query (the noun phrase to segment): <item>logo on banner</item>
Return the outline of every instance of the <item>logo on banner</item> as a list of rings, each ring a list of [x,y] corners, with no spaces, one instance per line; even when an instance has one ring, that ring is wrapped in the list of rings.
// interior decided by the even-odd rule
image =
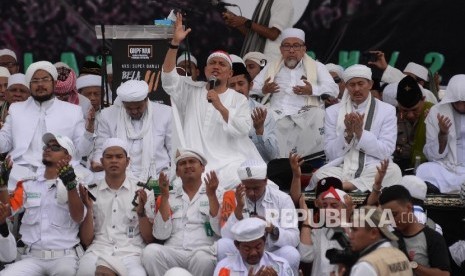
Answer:
[[[152,45],[128,45],[128,57],[131,59],[151,59],[153,55],[153,50]]]

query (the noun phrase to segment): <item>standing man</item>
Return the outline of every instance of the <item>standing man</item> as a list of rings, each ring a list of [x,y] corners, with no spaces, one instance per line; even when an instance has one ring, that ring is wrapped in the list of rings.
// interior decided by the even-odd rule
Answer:
[[[223,18],[228,26],[238,29],[245,37],[240,56],[244,56],[245,54],[253,51],[264,53],[269,60],[277,60],[281,57],[277,47],[280,41],[280,36],[283,30],[291,27],[294,13],[292,1],[286,0],[260,0],[257,5],[252,16],[252,19],[248,19],[244,17],[235,15],[235,14],[227,10],[223,14]]]
[[[30,96],[30,92],[29,85],[25,79],[25,75],[20,73],[12,75],[8,78],[8,84],[7,89],[5,93],[5,101],[0,108],[0,128],[2,127],[5,121],[8,114],[8,110],[11,104],[15,102],[21,102],[26,100]]]
[[[211,79],[214,85],[210,88],[210,83],[202,82],[195,82],[189,77],[180,77],[175,70],[176,60],[176,54],[180,44],[192,29],[184,30],[182,24],[182,15],[178,14],[174,29],[174,35],[164,61],[162,73],[162,82],[164,90],[171,96],[172,102],[178,111],[175,113],[179,121],[175,121],[180,143],[182,147],[196,148],[204,153],[208,162],[207,171],[215,170],[223,188],[228,189],[237,186],[240,182],[236,172],[241,163],[250,158],[261,159],[259,153],[248,136],[252,123],[249,106],[246,97],[227,87],[227,81],[232,75],[232,62],[228,54],[222,51],[213,52],[207,59],[207,64],[204,70],[207,79]]]
[[[371,96],[370,90],[372,86],[372,73],[370,68],[364,65],[356,64],[347,68],[344,73],[344,79],[349,95],[339,103],[330,107],[326,110],[325,123],[325,150],[329,163],[319,169],[312,177],[308,189],[313,190],[320,179],[326,177],[336,177],[342,180],[344,191],[359,190],[363,192],[372,189],[373,184],[377,171],[376,167],[382,160],[389,159],[394,151],[397,131],[395,108]],[[390,161],[382,184],[386,187],[398,183],[402,177],[399,167]]]
[[[220,234],[219,225],[219,203],[222,198],[222,189],[217,190],[219,183],[215,171],[210,171],[202,182],[202,177],[207,161],[201,152],[191,149],[179,149],[175,160],[176,166],[176,173],[182,181],[182,185],[169,192],[169,183],[167,175],[161,173],[159,179],[161,194],[157,201],[157,210],[152,235],[159,240],[164,240],[164,245],[156,244],[150,244],[144,249],[142,261],[149,275],[163,276],[169,268],[178,267],[186,269],[194,275],[212,275],[216,262],[215,242]]]
[[[103,153],[101,161],[105,172],[105,178],[89,191],[97,198],[95,202],[89,197],[88,192],[84,187],[80,189],[83,201],[88,210],[87,214],[80,228],[80,235],[81,243],[88,249],[80,261],[77,275],[98,275],[95,270],[102,271],[100,264],[113,260],[126,272],[118,275],[128,275],[145,276],[146,273],[141,263],[141,253],[146,244],[153,242],[152,232],[154,200],[152,191],[148,194],[137,186],[137,180],[130,178],[125,174],[130,160],[125,142],[117,138],[109,138],[103,146]],[[136,207],[131,203],[137,194],[138,202]],[[117,272],[116,268],[113,272]]]
[[[80,94],[85,97],[89,100],[94,110],[96,115],[100,113],[101,107],[102,88],[101,87],[101,76],[97,75],[93,75],[89,74],[90,75],[86,75],[78,77],[76,81],[76,87],[79,93]]]
[[[171,107],[150,101],[148,97],[149,87],[145,81],[129,80],[122,84],[117,90],[117,94],[123,104],[116,104],[101,111],[99,119],[97,123],[98,127],[96,134],[95,149],[91,166],[94,171],[102,171],[103,168],[100,159],[102,157],[103,145],[109,138],[119,138],[126,142],[128,146],[128,153],[131,157],[129,168],[133,176],[145,183],[150,176],[155,179],[161,170],[170,167],[171,135],[171,122],[172,118]]]
[[[24,215],[21,221],[20,234],[26,250],[19,261],[7,266],[5,270],[1,271],[0,275],[75,275],[79,259],[82,255],[83,251],[78,237],[79,225],[86,215],[87,209],[83,204],[77,189],[77,183],[73,168],[68,164],[77,152],[72,142],[68,137],[47,133],[42,138],[44,144],[42,161],[45,166],[45,171],[37,177],[18,182],[17,187],[10,202],[14,213],[24,209]]]
[[[39,61],[30,65],[25,74],[25,78],[31,89],[31,96],[26,101],[16,103],[10,106],[9,112],[4,125],[0,131],[0,153],[8,152],[14,164],[10,175],[9,188],[14,190],[17,180],[34,175],[38,168],[42,166],[41,158],[42,146],[42,136],[47,132],[69,137],[76,146],[77,153],[73,156],[74,160],[80,160],[82,156],[86,156],[91,150],[93,143],[94,122],[90,117],[85,123],[82,109],[78,106],[58,100],[53,95],[58,74],[54,65],[47,61]]]

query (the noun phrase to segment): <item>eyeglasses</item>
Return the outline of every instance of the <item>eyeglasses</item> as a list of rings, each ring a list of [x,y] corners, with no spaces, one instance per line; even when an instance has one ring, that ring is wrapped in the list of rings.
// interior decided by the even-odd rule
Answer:
[[[43,78],[31,79],[30,83],[36,85],[37,85],[43,82],[43,83],[47,83],[52,81],[52,78],[50,77],[45,77]]]
[[[43,148],[44,151],[48,149],[49,149],[54,152],[59,152],[57,151],[65,150],[64,148],[59,145],[44,145]]]
[[[290,51],[291,47],[294,51],[297,51],[301,49],[304,45],[303,44],[299,44],[295,43],[297,44],[291,44],[293,45],[287,44],[282,44],[281,46],[282,50],[286,51]]]
[[[15,62],[2,62],[4,63],[0,63],[0,66],[8,68],[12,68],[18,64]]]
[[[336,84],[337,82],[337,84],[341,82],[341,78],[337,77],[334,77],[333,79]]]

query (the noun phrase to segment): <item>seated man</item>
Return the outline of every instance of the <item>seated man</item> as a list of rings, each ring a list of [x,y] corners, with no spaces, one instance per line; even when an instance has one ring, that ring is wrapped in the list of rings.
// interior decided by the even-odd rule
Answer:
[[[81,188],[82,199],[88,210],[87,215],[81,225],[80,230],[81,243],[88,248],[80,261],[77,275],[95,275],[97,271],[102,270],[98,266],[103,261],[108,260],[109,256],[124,266],[126,272],[121,275],[147,275],[141,263],[141,253],[146,244],[154,241],[151,233],[153,218],[154,197],[152,191],[148,194],[137,185],[137,180],[126,176],[126,170],[130,160],[125,142],[118,138],[109,138],[102,147],[103,152],[101,160],[105,173],[105,178],[89,190],[97,199],[94,203],[85,188]],[[132,203],[136,194],[139,202]],[[133,204],[138,205],[134,209]]]
[[[413,215],[413,209],[412,198],[408,190],[404,187],[400,185],[395,185],[384,188],[379,198],[379,202],[382,208],[390,210],[395,221],[395,229],[400,233],[400,237],[403,241],[405,245],[405,250],[408,254],[411,262],[411,266],[415,275],[449,275],[450,265],[448,250],[445,240],[440,234],[419,222],[417,218]]]
[[[249,52],[243,56],[243,59],[247,70],[252,80],[255,78],[266,65],[267,63],[267,59],[265,55],[263,53],[259,52]]]
[[[26,82],[25,75],[21,73],[16,74],[12,75],[8,78],[8,84],[7,88],[5,92],[5,100],[4,104],[0,108],[0,129],[5,121],[8,114],[8,111],[12,103],[19,102],[23,102],[29,98],[30,94],[29,84]]]
[[[458,193],[465,182],[465,154],[463,154],[465,147],[465,136],[461,136],[465,131],[465,125],[463,122],[465,119],[465,74],[453,76],[449,81],[446,93],[441,102],[431,108],[426,119],[426,142],[423,151],[430,162],[424,163],[418,167],[416,175],[426,182],[428,182],[438,188],[439,192],[444,193]]]
[[[325,65],[333,79],[336,84],[338,85],[339,89],[339,93],[337,97],[339,100],[342,99],[345,89],[345,83],[343,79],[343,74],[344,68],[340,65],[335,64],[331,63],[329,63]]]
[[[358,222],[351,229],[349,236],[351,248],[353,252],[359,253],[359,257],[357,261],[350,271],[350,276],[371,276],[386,275],[411,276],[413,275],[408,258],[402,251],[392,246],[391,242],[398,240],[397,236],[389,231],[389,222],[383,220],[382,210],[371,206],[362,206],[360,210],[354,216],[353,221]],[[367,216],[362,216],[359,214],[367,214]],[[374,223],[372,227],[370,223]]]
[[[400,168],[403,174],[412,174],[416,164],[416,159],[420,158],[419,162],[425,162],[426,158],[423,153],[423,148],[426,142],[426,125],[425,120],[428,113],[433,104],[429,102],[425,102],[425,98],[415,80],[410,76],[405,76],[399,83],[397,87],[397,94],[396,98],[398,105],[397,122],[398,132],[396,146],[393,156],[393,160]]]
[[[395,108],[371,96],[370,90],[372,86],[372,73],[370,68],[363,65],[357,64],[347,68],[344,73],[344,78],[349,96],[344,98],[341,102],[330,107],[326,110],[325,123],[325,150],[329,163],[322,167],[314,173],[307,189],[313,190],[319,179],[331,176],[342,179],[344,191],[359,190],[363,192],[371,190],[377,171],[376,167],[383,159],[389,159],[394,150],[397,131]],[[399,167],[391,161],[386,172],[386,176],[383,180],[383,186],[390,186],[401,180],[401,173]]]
[[[177,58],[176,63],[176,67],[177,71],[180,76],[189,76],[191,77],[193,81],[197,81],[200,73],[198,68],[197,59],[191,54],[187,52],[184,52]]]
[[[229,253],[237,253],[237,249],[233,242],[233,235],[230,231],[234,225],[245,218],[256,217],[263,219],[267,222],[266,232],[269,237],[266,241],[265,250],[285,259],[289,262],[294,274],[298,274],[298,269],[300,256],[296,248],[299,242],[299,231],[297,225],[297,214],[293,202],[289,195],[281,191],[274,186],[267,184],[267,180],[266,175],[267,167],[264,162],[255,160],[247,160],[241,166],[237,172],[242,182],[236,189],[235,196],[236,201],[234,211],[229,217],[221,230],[222,239],[218,243],[218,260],[222,259]]]
[[[267,234],[265,230],[266,226],[266,222],[259,218],[246,218],[237,223],[232,227],[231,231],[234,236],[234,242],[239,254],[230,255],[218,263],[213,274],[214,276],[231,275],[270,275],[289,276],[294,275],[287,261],[283,258],[277,256],[272,253],[265,251],[265,245],[267,238]]]
[[[16,54],[12,50],[5,48],[4,49],[0,49],[0,66],[3,67],[7,68],[9,70],[10,74],[16,74],[20,72],[20,67],[17,58]]]
[[[212,275],[216,262],[214,243],[220,234],[219,225],[219,201],[222,197],[221,189],[217,191],[219,183],[215,171],[210,171],[202,182],[202,177],[207,161],[200,151],[189,149],[179,149],[176,156],[176,173],[182,181],[182,185],[169,192],[169,183],[167,175],[160,173],[159,181],[161,194],[157,200],[157,207],[152,235],[159,240],[164,240],[164,245],[156,244],[150,244],[143,251],[142,261],[149,275],[164,275],[169,268],[176,267],[181,267],[186,269],[194,275]]]
[[[43,137],[43,163],[46,169],[39,177],[19,181],[10,202],[14,213],[24,209],[24,215],[21,221],[20,233],[21,239],[25,245],[25,250],[19,261],[7,266],[1,275],[76,275],[79,258],[83,252],[78,236],[79,225],[83,220],[86,214],[86,209],[81,200],[77,188],[76,176],[72,167],[68,165],[77,152],[71,140],[67,137],[46,133]]]

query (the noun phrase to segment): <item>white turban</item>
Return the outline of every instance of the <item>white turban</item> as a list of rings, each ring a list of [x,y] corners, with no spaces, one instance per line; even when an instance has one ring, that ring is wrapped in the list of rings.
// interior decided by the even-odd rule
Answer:
[[[176,64],[178,64],[182,62],[183,61],[188,60],[188,54],[190,57],[191,62],[197,66],[197,59],[191,54],[186,53],[188,52],[183,52],[177,59]]]
[[[11,75],[8,79],[8,84],[7,88],[11,88],[9,87],[15,84],[19,84],[23,85],[29,89],[29,84],[26,82],[25,75],[21,73]]]
[[[117,94],[123,102],[136,102],[144,100],[147,97],[149,88],[147,83],[145,81],[135,80],[128,80],[120,85],[117,90]]]
[[[1,49],[0,52],[0,56],[5,56],[5,55],[13,57],[17,62],[17,57],[15,53],[12,50],[8,49],[4,48],[6,49]]]
[[[420,78],[423,80],[428,81],[428,69],[427,69],[423,66],[413,62],[409,62],[405,68],[403,72],[406,73],[411,73]]]
[[[292,38],[297,38],[305,42],[305,33],[303,30],[295,28],[288,28],[284,30],[283,30],[281,34],[281,39],[284,40],[284,39],[294,37]]]
[[[206,158],[201,152],[197,150],[184,148],[185,149],[178,149],[176,153],[175,161],[176,165],[180,160],[185,158],[192,157],[198,159],[202,164],[202,165],[206,166],[207,162],[207,160]]]
[[[0,77],[4,77],[9,78],[11,74],[10,74],[9,70],[5,67],[1,67],[0,65]]]
[[[370,68],[364,65],[359,64],[355,64],[345,69],[344,73],[343,74],[343,78],[346,83],[351,79],[356,77],[363,78],[370,80],[372,79],[372,72]]]
[[[90,87],[100,87],[102,79],[101,76],[96,75],[92,75],[88,74],[90,75],[85,75],[78,78],[77,77],[76,84],[76,88],[79,90],[83,88]]]
[[[397,98],[397,94],[398,82],[394,82],[387,85],[383,90],[382,97],[382,101],[392,105],[395,107],[397,107],[397,103],[398,105],[396,98]]]
[[[404,186],[410,193],[413,198],[423,201],[426,199],[427,190],[427,186],[425,182],[421,179],[418,177],[414,175],[405,175],[407,176],[403,176],[400,182],[400,185]]]
[[[240,57],[236,55],[232,54],[230,54],[230,57],[232,61],[232,63],[240,63],[244,65],[245,66],[244,60]]]
[[[343,78],[343,76],[344,68],[341,66],[336,64],[330,63],[329,63],[325,65],[325,66],[329,72],[333,72],[337,74],[339,78]]]
[[[103,151],[101,152],[104,152],[107,148],[114,147],[120,147],[124,150],[125,150],[129,157],[129,152],[128,150],[127,143],[124,141],[122,139],[113,137],[106,140],[102,147]]]
[[[267,164],[260,160],[246,160],[246,161],[242,163],[237,172],[240,180],[247,180],[249,179],[262,180],[266,179],[267,171]]]
[[[57,62],[53,65],[57,68],[63,67],[66,68],[71,69],[68,64],[65,63],[60,61],[61,62]]]
[[[209,57],[207,59],[207,63],[211,58],[218,57],[222,58],[226,60],[232,69],[232,62],[231,58],[229,54],[223,51],[216,51],[209,55]]]
[[[248,242],[257,240],[261,238],[265,235],[265,230],[267,223],[262,219],[253,217],[251,218],[245,218],[236,223],[232,226],[231,231],[233,235],[235,240],[239,242]]]
[[[56,81],[58,77],[58,73],[56,67],[51,63],[47,61],[37,61],[39,62],[32,63],[28,68],[26,71],[25,77],[27,83],[31,83],[30,82],[34,74],[37,70],[43,70],[49,73],[55,81]]]
[[[265,66],[267,61],[267,59],[265,55],[263,53],[259,52],[248,52],[243,58],[244,61],[249,60],[251,60],[255,62],[261,66]]]

